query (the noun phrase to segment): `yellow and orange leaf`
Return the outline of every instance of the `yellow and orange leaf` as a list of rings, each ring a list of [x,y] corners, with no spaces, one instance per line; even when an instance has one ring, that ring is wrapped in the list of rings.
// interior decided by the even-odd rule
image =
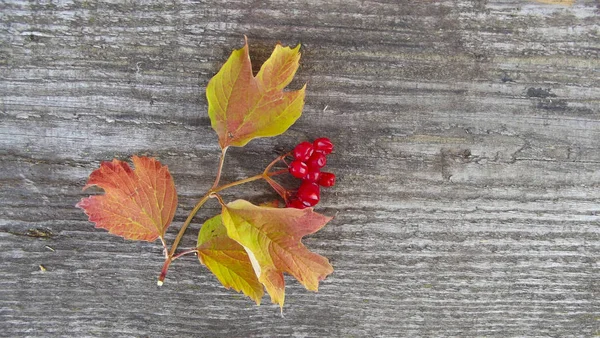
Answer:
[[[177,205],[177,196],[173,179],[166,166],[162,166],[160,162],[153,158],[132,156],[134,170],[125,162],[115,159],[111,162],[103,162],[99,169],[92,172],[84,189],[94,185],[103,189],[105,194],[83,198],[76,206],[84,210],[90,221],[95,223],[97,228],[107,229],[111,233],[132,240],[153,241],[160,237],[162,239],[174,216]]]
[[[256,77],[253,76],[247,40],[244,47],[234,51],[220,70],[210,81],[207,86],[206,92],[208,103],[208,112],[213,129],[217,132],[220,145],[222,149],[232,146],[242,147],[254,138],[280,135],[288,129],[301,115],[304,104],[305,86],[301,90],[284,92],[283,89],[291,82],[299,65],[300,53],[300,44],[294,48],[286,47],[277,44],[271,56],[262,66]]]
[[[218,215],[205,222],[200,230],[198,237],[198,255],[200,262],[204,264],[217,278],[226,288],[232,288],[238,292],[242,292],[253,300],[259,305],[262,297],[264,294],[264,289],[254,271],[248,255],[243,247],[227,235],[227,231],[225,227],[222,223],[221,215]]]
[[[331,218],[314,212],[311,208],[304,209],[260,207],[243,200],[237,200],[222,207],[222,220],[229,236],[244,247],[249,256],[259,281],[265,286],[273,302],[283,306],[285,296],[283,272],[289,273],[309,290],[317,292],[319,282],[334,271],[326,258],[308,250],[301,242],[303,236],[314,233],[323,227]]]

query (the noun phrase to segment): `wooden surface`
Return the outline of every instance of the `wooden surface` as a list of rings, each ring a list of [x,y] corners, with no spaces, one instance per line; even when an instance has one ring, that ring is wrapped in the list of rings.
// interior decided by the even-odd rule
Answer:
[[[272,337],[471,336],[501,337],[516,336],[590,337],[600,335],[600,2],[579,0],[569,6],[527,1],[399,1],[395,0],[175,1],[0,1],[0,336]],[[233,50],[242,46],[244,33],[248,36],[253,60],[263,62],[277,41],[288,44],[302,43],[302,65],[291,89],[308,83],[305,113],[285,136],[253,141],[244,149],[231,149],[225,165],[224,182],[256,174],[277,154],[302,140],[328,135],[338,147],[328,166],[338,175],[338,185],[324,193],[319,211],[336,217],[325,229],[305,241],[308,247],[329,258],[336,270],[314,294],[289,278],[283,318],[265,296],[262,307],[224,287],[191,256],[175,262],[162,289],[155,285],[162,261],[160,244],[128,242],[95,228],[75,206],[87,176],[104,160],[140,154],[156,156],[172,170],[181,201],[167,240],[171,241],[192,206],[214,179],[219,149],[206,112],[205,86]],[[274,197],[266,184],[260,183],[226,193],[224,198],[245,197],[256,202]],[[197,217],[182,246],[192,246],[201,222],[219,211],[213,200]]]

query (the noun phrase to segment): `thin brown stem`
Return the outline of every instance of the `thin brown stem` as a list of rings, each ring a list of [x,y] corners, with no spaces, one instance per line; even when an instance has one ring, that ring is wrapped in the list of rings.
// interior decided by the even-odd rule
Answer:
[[[173,257],[178,245],[181,240],[183,236],[185,231],[191,222],[193,218],[202,206],[208,199],[210,197],[211,191],[205,194],[195,206],[188,216],[188,217],[184,223],[173,243],[169,255],[171,257]]]
[[[260,174],[249,177],[245,179],[240,180],[223,185],[214,189],[211,189],[208,194],[210,195],[235,186],[270,177],[286,173],[289,170],[285,169],[283,169],[273,172]]]
[[[287,192],[285,188],[284,188],[278,183],[274,180],[272,179],[268,176],[265,177],[265,179],[269,184],[284,200],[287,205],[288,200],[287,197]]]
[[[233,182],[223,185],[214,189],[210,191],[211,195],[213,193],[219,192],[226,189],[239,185],[246,183],[247,183],[258,180],[262,178],[263,178],[263,174],[259,174],[248,178]]]
[[[226,147],[227,148],[223,148],[220,156],[218,169],[215,181],[214,182],[212,188],[211,186],[211,190],[215,189],[217,187],[220,180],[224,163],[225,157],[226,152],[228,148]]]
[[[220,195],[215,193],[216,194],[210,195],[215,198],[216,198],[223,207],[226,206],[225,202],[223,200]]]
[[[291,152],[282,155],[278,157],[274,160],[268,165],[267,166],[263,172],[264,175],[268,175],[268,174],[272,167],[280,161],[283,161],[286,157],[291,155]]]
[[[169,267],[174,258],[179,243],[184,235],[187,228],[199,210],[208,199],[215,193],[234,186],[246,183],[257,180],[263,178],[263,174],[260,174],[241,180],[234,182],[209,190],[199,201],[192,210],[188,216],[186,220],[180,229],[178,234],[173,243],[170,251],[164,262],[162,270],[157,283],[160,287],[163,284]]]
[[[288,169],[283,169],[273,172],[271,172],[266,175],[269,177],[274,176],[286,173],[290,172],[289,171]]]
[[[199,201],[192,210],[185,221],[180,230],[171,247],[171,249],[165,261],[160,275],[157,283],[159,286],[163,284],[165,278],[169,267],[173,259],[176,250],[187,228],[196,214],[202,206],[209,198],[213,190],[209,190]]]
[[[164,237],[160,236],[160,239],[163,246],[163,252],[165,256],[165,258],[168,258],[168,253],[169,251],[165,240]]]
[[[182,251],[177,254],[173,256],[172,260],[175,260],[185,255],[192,254],[190,253],[195,253],[199,251],[199,250],[198,246],[197,248],[194,248]]]
[[[278,162],[285,158],[290,153],[280,156],[270,163],[262,174],[260,174],[220,186],[217,186],[219,182],[222,171],[226,149],[226,148],[222,150],[217,176],[212,188],[204,195],[202,197],[194,207],[183,224],[178,233],[165,260],[157,283],[159,286],[163,284],[165,278],[169,267],[173,260],[181,256],[190,252],[185,251],[176,255],[174,255],[180,242],[191,222],[199,210],[206,202],[210,197],[216,197],[223,206],[226,203],[216,193],[229,188],[261,179],[273,181],[269,177],[282,174],[288,171],[284,169],[273,172],[268,171]]]

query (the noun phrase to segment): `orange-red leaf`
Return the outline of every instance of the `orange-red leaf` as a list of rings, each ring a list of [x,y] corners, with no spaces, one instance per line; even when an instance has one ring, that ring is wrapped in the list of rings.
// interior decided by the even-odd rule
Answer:
[[[198,255],[199,259],[218,279],[226,288],[232,288],[238,292],[242,291],[246,295],[259,304],[264,293],[263,287],[254,271],[248,255],[243,247],[227,235],[226,229],[222,223],[221,215],[217,215],[204,223],[198,235]]]
[[[299,64],[300,55],[299,50],[300,44],[293,49],[277,44],[271,56],[262,66],[256,77],[253,76],[247,40],[244,47],[233,52],[230,57],[220,70],[210,81],[207,86],[206,92],[208,103],[208,112],[213,129],[217,132],[221,149],[230,146],[243,146],[254,138],[275,136],[284,133],[300,116],[304,105],[305,87],[296,91],[282,91],[291,82]]]
[[[326,258],[310,251],[301,243],[302,237],[315,232],[322,228],[331,218],[314,212],[311,208],[304,209],[260,207],[243,200],[238,200],[223,206],[222,212],[222,220],[229,236],[244,247],[249,256],[259,280],[266,288],[273,302],[283,306],[285,296],[283,272],[288,273],[293,276],[309,290],[317,291],[319,282],[332,273],[333,269]]]
[[[115,159],[111,162],[103,162],[99,169],[92,172],[84,189],[96,185],[104,190],[105,194],[84,198],[76,205],[88,215],[90,221],[95,223],[97,228],[107,229],[110,233],[134,240],[155,241],[158,237],[163,238],[166,230],[173,218],[177,205],[177,197],[174,182],[166,166],[162,166],[159,161],[152,158],[134,156],[132,159],[135,169],[131,169],[127,163]]]

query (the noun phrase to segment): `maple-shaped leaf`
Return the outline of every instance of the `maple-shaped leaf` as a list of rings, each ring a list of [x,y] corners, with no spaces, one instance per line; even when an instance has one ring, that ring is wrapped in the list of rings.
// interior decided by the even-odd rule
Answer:
[[[94,185],[103,189],[105,194],[83,198],[76,206],[84,210],[90,221],[95,223],[97,228],[107,229],[111,233],[132,240],[154,241],[159,237],[163,239],[167,228],[173,219],[177,204],[177,197],[173,179],[166,166],[162,166],[160,162],[153,158],[132,156],[132,159],[135,169],[131,169],[127,163],[115,159],[111,162],[103,162],[99,169],[92,172],[84,189]]]
[[[300,53],[300,44],[293,49],[277,44],[271,56],[262,66],[256,77],[253,76],[248,44],[246,39],[244,47],[233,52],[227,61],[207,85],[206,93],[208,102],[208,112],[213,129],[217,132],[221,148],[225,149],[229,146],[243,146],[254,138],[275,136],[284,133],[300,116],[304,105],[305,87],[296,91],[282,91],[291,82],[299,65]]]
[[[284,272],[292,275],[309,290],[317,291],[319,282],[332,273],[333,269],[326,258],[310,251],[301,243],[302,237],[315,232],[322,228],[331,218],[314,212],[311,208],[304,209],[286,208],[276,208],[256,206],[245,200],[237,200],[222,207],[222,220],[227,230],[227,235],[243,246],[247,252],[260,282],[265,286],[273,302],[283,306],[285,295]]]
[[[221,215],[218,215],[205,222],[200,230],[198,237],[198,255],[200,262],[204,264],[217,278],[227,289],[232,288],[238,292],[242,292],[253,300],[259,305],[262,297],[264,293],[264,289],[254,271],[248,255],[243,247],[227,235],[227,230],[223,224]]]

